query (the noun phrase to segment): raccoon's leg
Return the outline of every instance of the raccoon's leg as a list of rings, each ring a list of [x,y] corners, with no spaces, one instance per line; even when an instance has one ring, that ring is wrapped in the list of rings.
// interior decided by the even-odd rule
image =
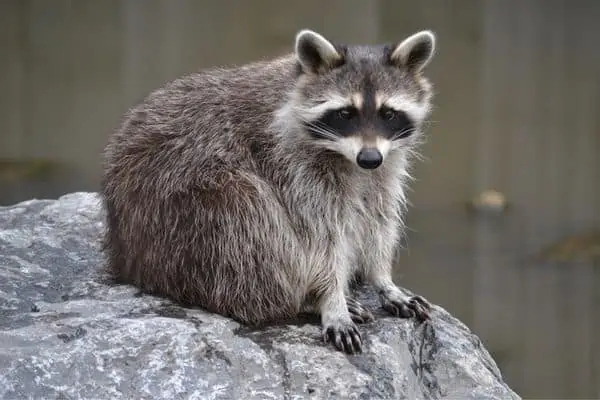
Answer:
[[[320,307],[323,338],[325,342],[332,342],[338,349],[350,354],[354,353],[358,353],[362,351],[362,338],[360,333],[348,310],[343,292],[333,289],[323,297]]]
[[[429,302],[420,296],[409,296],[402,292],[392,279],[392,267],[393,263],[395,246],[397,245],[399,234],[395,226],[391,224],[372,236],[372,241],[367,241],[362,257],[362,263],[367,281],[373,285],[379,296],[383,308],[393,315],[403,318],[416,318],[421,321],[429,318],[429,312],[431,308]]]
[[[370,322],[374,320],[374,315],[357,300],[353,297],[349,296],[346,296],[346,301],[349,312],[352,320],[356,323],[360,324]]]
[[[370,322],[374,320],[373,314],[352,296],[346,294],[346,301],[347,307],[351,317],[352,321],[358,324]],[[302,313],[315,314],[319,313],[319,309],[315,304],[305,303],[300,310]]]
[[[348,305],[346,301],[347,284],[348,280],[347,277],[349,268],[345,267],[348,263],[346,256],[341,252],[332,258],[329,268],[323,269],[320,275],[312,285],[317,293],[317,306],[321,315],[322,329],[323,338],[325,342],[332,342],[338,349],[351,354],[362,351],[362,339],[359,331],[351,316]]]
[[[403,318],[411,318],[415,317],[417,320],[422,321],[429,319],[429,314],[431,307],[428,301],[421,296],[408,296],[403,293],[394,285],[394,288],[382,289],[378,292],[384,309],[393,315]]]

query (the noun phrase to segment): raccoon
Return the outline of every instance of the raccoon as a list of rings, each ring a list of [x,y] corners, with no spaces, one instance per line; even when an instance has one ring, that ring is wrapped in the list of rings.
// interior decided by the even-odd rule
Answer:
[[[229,317],[243,324],[259,325],[292,319],[305,311],[320,315],[323,339],[346,353],[362,352],[363,340],[357,324],[373,320],[373,315],[352,296],[351,284],[358,277],[376,289],[383,308],[397,317],[428,319],[431,304],[421,296],[409,297],[393,283],[391,273],[395,250],[402,235],[410,164],[416,153],[431,107],[432,85],[422,72],[434,55],[435,35],[424,30],[391,45],[343,45],[307,28],[296,33],[294,51],[280,57],[239,66],[206,69],[176,79],[149,93],[143,101],[128,111],[106,145],[101,191],[106,217],[104,244],[107,271],[120,283],[133,285],[148,293]]]

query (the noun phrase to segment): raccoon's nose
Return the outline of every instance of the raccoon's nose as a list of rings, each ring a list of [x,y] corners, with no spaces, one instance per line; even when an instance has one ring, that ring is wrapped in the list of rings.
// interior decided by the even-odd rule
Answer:
[[[373,148],[364,148],[358,153],[356,162],[361,168],[368,169],[374,169],[378,167],[382,164],[383,160],[383,156],[377,149]]]

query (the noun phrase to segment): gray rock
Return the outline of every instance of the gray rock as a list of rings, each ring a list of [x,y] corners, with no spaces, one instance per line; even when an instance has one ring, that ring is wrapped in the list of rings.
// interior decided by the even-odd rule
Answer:
[[[503,381],[497,366],[476,336],[463,324],[436,305],[431,322],[422,324],[390,317],[380,311],[379,303],[368,290],[360,295],[375,312],[376,321],[360,327],[365,336],[365,351],[362,355],[348,356],[322,343],[318,321],[305,320],[255,331],[223,317],[194,309],[186,309],[159,298],[143,295],[132,287],[109,285],[98,272],[102,259],[99,249],[100,234],[103,227],[99,197],[93,193],[73,193],[56,200],[33,200],[0,209],[0,398],[5,399],[245,399],[515,399],[519,398]]]

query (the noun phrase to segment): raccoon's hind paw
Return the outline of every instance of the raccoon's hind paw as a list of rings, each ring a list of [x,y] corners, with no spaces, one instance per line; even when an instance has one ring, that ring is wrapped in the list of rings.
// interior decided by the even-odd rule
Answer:
[[[346,322],[337,322],[324,326],[323,331],[323,339],[326,343],[329,342],[333,343],[338,350],[351,354],[362,352],[362,340],[361,335],[356,325],[351,321]]]
[[[382,307],[391,314],[403,318],[415,318],[421,322],[429,319],[429,313],[431,309],[430,303],[421,296],[408,297],[404,296],[397,298],[387,296],[383,296],[382,301]]]
[[[347,296],[346,301],[347,305],[352,321],[359,324],[366,323],[370,322],[374,320],[373,314],[358,301],[355,299]]]

